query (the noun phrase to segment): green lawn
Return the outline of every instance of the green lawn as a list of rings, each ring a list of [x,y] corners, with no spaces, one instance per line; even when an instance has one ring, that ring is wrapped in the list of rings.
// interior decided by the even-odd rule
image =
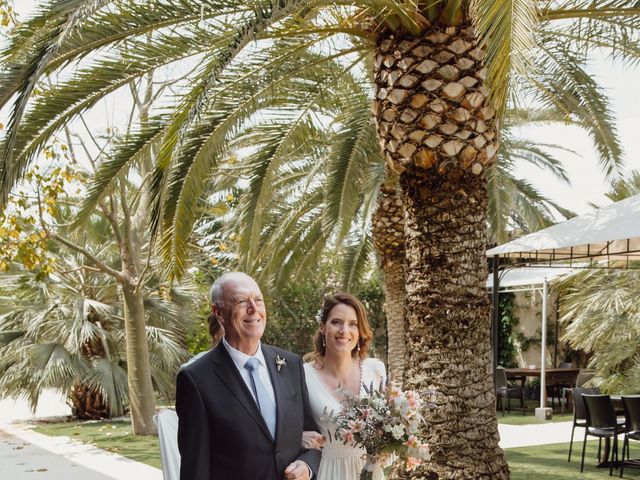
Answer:
[[[161,468],[158,437],[154,436],[133,436],[130,422],[113,422],[101,421],[99,422],[81,422],[41,423],[34,427],[34,431],[51,436],[68,436],[76,440],[93,445],[97,447],[152,466],[157,468]]]
[[[539,406],[539,400],[525,400],[526,409],[523,415],[523,411],[518,409],[518,400],[511,399],[512,411],[507,413],[506,411],[504,417],[500,409],[497,413],[498,423],[513,425],[521,425],[538,424],[552,422],[559,422],[572,421],[573,416],[571,412],[566,412],[562,415],[559,414],[559,409],[556,409],[551,420],[537,420],[534,415],[535,413],[535,408]]]
[[[507,449],[506,453],[511,472],[511,480],[592,480],[608,478],[608,469],[602,469],[594,467],[597,461],[597,441],[589,441],[587,445],[584,474],[580,474],[580,463],[582,443],[582,438],[574,442],[571,463],[567,462],[569,443]],[[640,479],[640,469],[625,468],[624,478],[633,478]],[[631,458],[640,458],[640,450],[638,446],[631,445]],[[619,471],[614,469],[614,478],[618,477]]]
[[[557,444],[507,449],[506,452],[511,471],[511,480],[591,480],[608,478],[608,470],[595,468],[597,443],[593,441],[588,442],[584,474],[579,474],[581,444],[580,429],[577,433],[578,440],[574,442],[574,452],[571,463],[567,463],[568,444]],[[102,449],[117,453],[131,459],[159,468],[161,468],[158,439],[152,436],[136,437],[132,436],[130,422],[68,422],[64,423],[42,423],[35,426],[34,431],[51,436],[69,436],[79,441],[92,444]],[[640,469],[627,469],[624,477],[640,479]],[[531,415],[523,417],[520,412],[503,417],[509,421],[510,417],[533,420]],[[640,457],[640,447],[631,444],[631,457]]]
[[[551,420],[539,420],[535,418],[533,409],[524,415],[520,412],[513,412],[507,413],[503,416],[499,411],[498,416],[498,423],[512,425],[520,425],[541,424],[551,422],[571,422],[573,418],[572,413],[565,413],[564,415],[554,414]]]

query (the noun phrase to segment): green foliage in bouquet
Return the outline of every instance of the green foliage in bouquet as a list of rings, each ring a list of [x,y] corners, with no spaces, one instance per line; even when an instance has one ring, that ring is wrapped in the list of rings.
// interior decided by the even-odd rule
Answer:
[[[424,426],[424,420],[422,414],[423,403],[418,393],[410,390],[403,391],[391,382],[386,387],[374,388],[373,384],[365,388],[367,395],[360,398],[345,396],[342,409],[333,419],[337,427],[334,437],[346,444],[353,444],[364,447],[367,453],[367,459],[360,478],[366,480],[381,477],[381,471],[387,474],[393,469],[403,466],[409,472],[430,458],[429,446],[422,441],[420,432]]]

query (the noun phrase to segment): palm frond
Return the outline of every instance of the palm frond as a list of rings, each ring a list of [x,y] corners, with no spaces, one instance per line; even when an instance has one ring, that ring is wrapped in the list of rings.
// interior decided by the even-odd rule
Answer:
[[[83,382],[99,391],[108,403],[112,416],[120,416],[124,415],[125,411],[124,399],[128,399],[128,383],[126,370],[116,361],[111,361],[105,358],[97,358],[92,361],[92,369],[83,378]]]
[[[161,118],[152,118],[137,131],[132,132],[124,138],[122,143],[116,146],[109,160],[100,164],[83,200],[82,205],[71,227],[76,228],[86,223],[100,201],[104,198],[107,193],[112,191],[116,182],[124,180],[132,166],[151,158],[154,151],[159,144],[166,125],[165,121]]]
[[[19,127],[28,102],[37,82],[58,50],[61,43],[74,32],[87,16],[113,0],[63,0],[57,4],[51,20],[55,22],[56,26],[47,30],[44,37],[40,39],[37,52],[26,65],[25,72],[16,90],[18,95],[11,111],[8,124],[8,133],[4,142],[2,155],[5,167],[11,161]]]
[[[550,108],[557,108],[574,117],[576,122],[593,138],[594,144],[600,154],[599,162],[606,175],[612,175],[620,168],[622,150],[618,140],[615,126],[609,108],[608,101],[602,90],[595,82],[590,74],[574,63],[567,62],[566,56],[571,54],[547,50],[543,62],[547,78],[539,82],[538,86],[547,85],[543,88],[536,88],[534,93],[539,101]]]
[[[526,75],[534,66],[530,60],[537,43],[536,35],[538,23],[538,3],[525,0],[477,0],[472,3],[472,16],[476,23],[481,40],[486,46],[486,54],[484,62],[488,69],[487,81],[496,106],[501,115],[505,108],[510,79],[513,74]]]
[[[176,37],[167,34],[158,37],[150,44],[146,39],[139,42],[130,42],[98,61],[93,66],[78,70],[70,80],[48,89],[35,99],[18,130],[9,125],[8,135],[3,141],[4,154],[0,170],[0,185],[2,196],[0,202],[4,202],[9,192],[15,183],[23,174],[32,159],[56,131],[111,93],[126,85],[131,81],[151,71],[180,59],[191,57],[204,51],[213,52],[220,44],[224,45],[224,31],[219,38],[195,31],[194,36]]]

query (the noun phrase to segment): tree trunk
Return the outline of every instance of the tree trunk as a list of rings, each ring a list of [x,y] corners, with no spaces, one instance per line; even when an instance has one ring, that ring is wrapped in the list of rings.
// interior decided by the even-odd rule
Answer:
[[[385,298],[384,308],[387,322],[387,357],[389,378],[397,384],[402,386],[404,379],[405,355],[405,305],[406,301],[405,278],[404,214],[397,176],[393,172],[387,171],[387,179],[380,189],[377,204],[377,208],[372,221],[372,237],[382,267]]]
[[[405,306],[406,300],[405,277],[404,265],[393,262],[385,262],[382,266],[384,281],[385,302],[384,306],[387,322],[387,332],[388,350],[387,355],[389,379],[400,386],[404,386],[404,373],[406,356],[405,325]]]
[[[373,107],[380,142],[390,168],[399,175],[405,212],[405,243],[407,263],[407,357],[405,373],[405,387],[421,391],[432,406],[426,413],[427,427],[425,432],[432,451],[432,460],[412,474],[410,478],[451,479],[508,479],[509,473],[505,456],[499,445],[491,362],[489,307],[485,289],[486,273],[486,223],[487,192],[484,170],[494,161],[498,143],[495,113],[488,100],[488,93],[483,85],[486,71],[482,64],[483,55],[471,25],[457,27],[430,27],[423,37],[405,37],[389,32],[381,32],[375,65],[376,97]]]
[[[155,395],[151,378],[148,345],[146,334],[146,318],[143,295],[141,285],[144,281],[146,270],[143,266],[143,241],[148,224],[149,215],[150,181],[144,181],[140,187],[137,209],[132,217],[127,201],[126,195],[122,195],[124,218],[124,243],[121,247],[123,266],[123,275],[130,280],[124,282],[123,289],[125,300],[125,321],[127,336],[127,351],[129,395],[133,433],[141,435],[149,435],[158,433],[152,419],[155,412]],[[149,110],[153,102],[153,71],[147,75],[143,99],[138,104],[141,122],[148,121]],[[140,167],[140,175],[145,179],[154,170],[150,158],[143,158]],[[135,361],[135,366],[130,362]]]
[[[123,288],[125,311],[124,310],[127,359],[127,366],[129,397],[133,432],[136,435],[152,435],[157,433],[152,419],[155,412],[155,397],[150,372],[149,355],[145,324],[145,314],[142,295],[140,291],[136,292],[134,286],[124,283]]]
[[[85,384],[77,384],[71,389],[70,398],[72,405],[72,415],[79,420],[95,420],[111,418],[111,410],[108,403],[97,389]]]
[[[496,417],[494,388],[491,365],[490,330],[490,311],[485,288],[487,269],[485,256],[486,240],[485,224],[486,188],[484,178],[456,168],[445,176],[429,175],[405,175],[402,179],[403,196],[407,205],[407,256],[408,352],[405,388],[428,391],[427,400],[434,405],[427,413],[428,437],[432,452],[432,462],[428,469],[442,479],[508,479],[508,469],[504,455],[498,445],[499,437]]]

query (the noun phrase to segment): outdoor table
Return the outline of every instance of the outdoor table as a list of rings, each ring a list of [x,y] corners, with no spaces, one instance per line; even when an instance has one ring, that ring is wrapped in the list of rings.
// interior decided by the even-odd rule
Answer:
[[[580,368],[546,368],[545,371],[546,386],[557,385],[575,385],[575,384]],[[529,368],[506,368],[505,372],[508,380],[520,381],[523,389],[527,377],[536,378],[541,378],[541,369],[537,368],[533,369]]]

